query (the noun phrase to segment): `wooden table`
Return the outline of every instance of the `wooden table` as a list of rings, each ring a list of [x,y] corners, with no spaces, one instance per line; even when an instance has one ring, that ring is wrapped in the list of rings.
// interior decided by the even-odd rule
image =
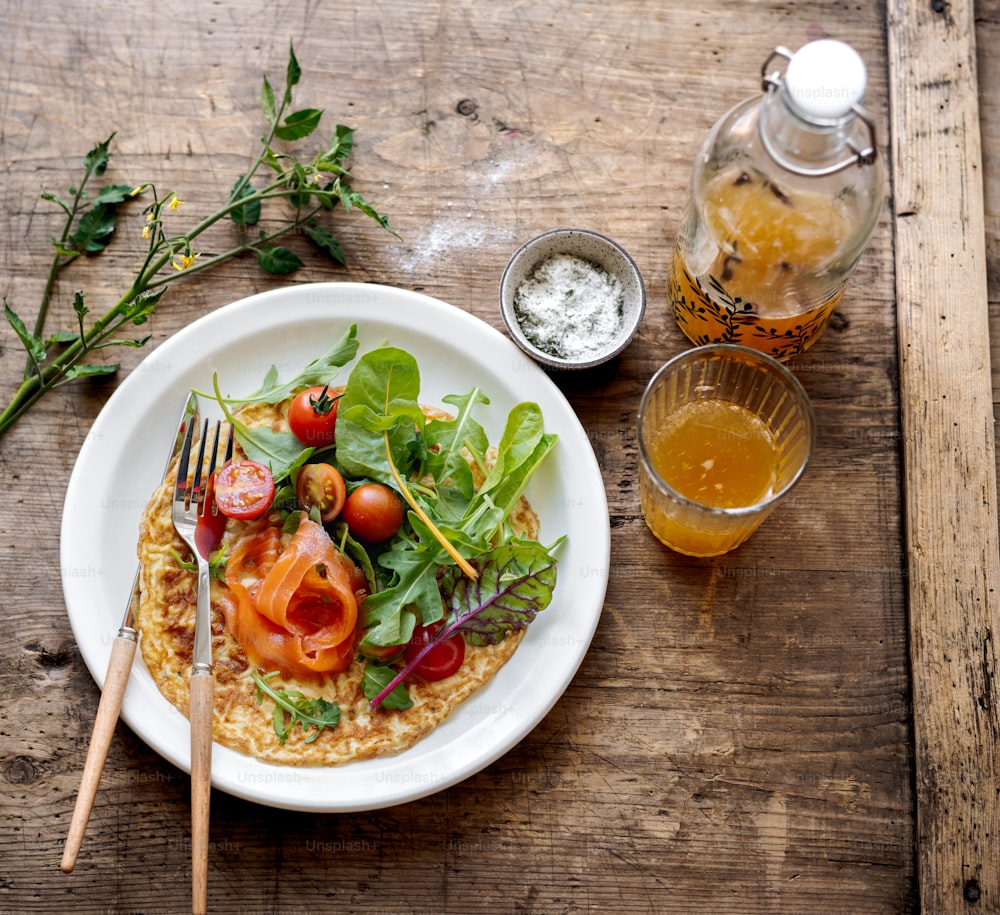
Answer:
[[[172,287],[150,322],[146,349],[121,352],[120,380],[155,346],[200,315],[243,296],[290,283],[351,279],[423,291],[500,327],[498,279],[513,249],[535,233],[566,224],[607,232],[632,252],[647,280],[648,308],[640,336],[608,373],[558,379],[600,460],[610,508],[612,559],[605,611],[588,655],[559,704],[521,744],[465,782],[419,801],[362,814],[320,815],[280,811],[214,793],[208,882],[211,911],[239,913],[694,912],[773,913],[1000,912],[1000,813],[996,489],[988,303],[1000,303],[1000,62],[1000,1],[901,4],[570,2],[267,3],[251,0],[151,5],[130,0],[50,5],[11,0],[0,9],[0,291],[19,313],[34,318],[60,221],[40,189],[66,190],[90,146],[116,131],[109,180],[176,189],[192,217],[214,210],[256,149],[261,75],[281,84],[291,38],[304,73],[296,98],[357,129],[352,165],[356,186],[399,230],[398,241],[355,214],[336,224],[350,264],[333,270],[302,248],[305,266],[288,279],[267,278],[246,258]],[[888,205],[832,328],[792,366],[814,400],[820,431],[814,462],[794,496],[741,550],[715,560],[689,560],[661,548],[645,529],[637,504],[635,423],[637,401],[654,368],[686,345],[666,309],[666,267],[696,147],[726,107],[757,91],[760,64],[776,43],[794,47],[824,32],[854,44],[870,66],[869,98],[893,175]],[[0,512],[4,627],[0,643],[0,912],[181,912],[189,903],[189,778],[119,725],[76,871],[66,876],[58,867],[99,695],[70,633],[61,586],[58,522],[72,463],[116,381],[76,384],[46,398],[0,442],[5,495]],[[60,283],[47,328],[72,327],[71,293],[86,288],[89,302],[111,301],[132,281],[141,249],[135,208],[131,225],[101,256],[74,265]],[[17,385],[25,358],[5,328],[0,359],[4,396]]]

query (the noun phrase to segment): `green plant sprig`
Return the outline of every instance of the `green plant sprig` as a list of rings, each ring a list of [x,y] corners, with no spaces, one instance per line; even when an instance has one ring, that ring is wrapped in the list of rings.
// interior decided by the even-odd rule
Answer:
[[[347,214],[356,208],[394,236],[387,219],[351,188],[345,162],[352,150],[354,130],[338,124],[328,145],[307,162],[301,162],[292,152],[275,149],[276,141],[290,143],[307,138],[318,128],[323,109],[308,108],[292,111],[293,89],[301,79],[301,69],[290,44],[284,91],[279,100],[266,76],[262,80],[261,105],[268,127],[251,167],[234,184],[224,204],[185,232],[170,233],[171,216],[184,203],[174,190],[161,196],[153,182],[107,185],[92,197],[87,186],[107,172],[114,133],[85,156],[83,178],[67,200],[43,189],[42,197],[63,209],[66,219],[60,237],[51,239],[55,251],[32,331],[4,298],[4,316],[28,355],[23,380],[0,415],[0,436],[4,435],[35,403],[52,390],[81,378],[114,375],[119,365],[86,361],[93,353],[115,346],[143,347],[150,337],[125,338],[126,327],[146,324],[168,286],[243,254],[254,253],[260,268],[271,275],[286,275],[304,263],[291,249],[273,243],[291,233],[301,232],[324,255],[340,265],[347,261],[336,237],[318,221],[339,204]],[[44,326],[59,274],[81,255],[94,256],[105,249],[114,235],[119,206],[148,193],[152,199],[143,211],[147,221],[142,234],[147,243],[143,261],[130,287],[104,315],[87,323],[90,312],[82,292],[75,292],[73,305],[78,328],[44,337]],[[196,241],[219,222],[228,219],[237,228],[237,242],[220,253],[201,255]],[[269,232],[259,227],[264,202],[290,203],[292,210]]]
[[[340,723],[341,711],[337,702],[318,697],[309,697],[297,690],[280,689],[271,685],[268,681],[277,675],[278,671],[262,674],[252,669],[251,675],[257,689],[258,705],[262,704],[265,696],[269,697],[275,704],[272,716],[273,726],[281,744],[285,744],[289,736],[298,723],[306,733],[305,742],[310,743],[316,740],[326,727],[334,728]]]

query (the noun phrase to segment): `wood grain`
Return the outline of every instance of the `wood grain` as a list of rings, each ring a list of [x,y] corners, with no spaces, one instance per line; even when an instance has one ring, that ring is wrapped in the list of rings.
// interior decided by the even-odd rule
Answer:
[[[990,354],[981,143],[972,3],[946,3],[890,13],[889,35],[895,175],[896,263],[908,553],[910,577],[909,599],[917,777],[919,873],[922,908],[926,912],[991,911],[1000,907],[1000,715],[996,699],[997,646],[994,638],[1000,594],[993,404]]]
[[[66,388],[0,441],[6,498],[0,502],[0,559],[6,600],[0,646],[0,912],[47,913],[68,905],[81,912],[176,913],[191,876],[190,778],[152,752],[123,724],[115,732],[77,867],[69,876],[58,869],[99,696],[68,625],[60,580],[106,571],[61,567],[58,521],[72,463],[110,393],[157,345],[201,315],[237,298],[290,283],[343,279],[417,289],[461,307],[500,329],[497,286],[508,257],[529,236],[560,225],[581,225],[613,235],[635,258],[646,279],[649,305],[640,335],[619,361],[602,373],[556,379],[579,417],[602,469],[612,524],[612,559],[603,617],[580,671],[553,710],[516,748],[458,786],[387,810],[340,816],[276,811],[216,791],[208,847],[209,911],[285,915],[334,909],[356,913],[797,913],[814,908],[850,914],[917,911],[917,801],[928,789],[916,777],[906,601],[914,576],[904,546],[902,462],[909,441],[900,425],[898,333],[896,245],[903,207],[891,198],[831,329],[793,367],[813,400],[820,428],[815,458],[795,495],[736,554],[699,562],[670,554],[648,535],[638,512],[634,414],[645,383],[662,361],[686,345],[665,306],[668,258],[699,140],[724,109],[758,90],[759,65],[771,48],[828,33],[857,46],[870,68],[868,99],[885,140],[894,108],[939,125],[936,90],[905,82],[891,107],[889,91],[905,58],[887,55],[886,30],[923,29],[924,8],[887,11],[886,4],[710,0],[699,6],[616,0],[610,3],[378,0],[365,4],[177,0],[166,7],[130,0],[53,7],[13,0],[0,8],[0,294],[32,318],[60,222],[39,189],[63,190],[78,178],[82,154],[116,130],[109,181],[154,180],[186,201],[176,218],[191,221],[215,208],[256,149],[261,74],[279,83],[291,38],[304,71],[297,101],[325,109],[324,130],[341,121],[357,128],[352,166],[357,188],[391,218],[400,240],[352,214],[336,219],[349,266],[332,269],[292,239],[306,266],[287,279],[266,278],[249,258],[174,286],[149,324],[146,348],[124,351],[118,380]],[[73,326],[72,291],[83,288],[94,306],[113,299],[135,273],[142,216],[136,207],[105,254],[76,263],[60,284],[47,329]],[[8,392],[19,379],[24,357],[7,335],[0,337],[0,385]],[[969,846],[966,821],[941,855],[973,861],[987,845]],[[977,4],[977,30],[996,37],[997,4]],[[983,140],[999,137],[995,104],[983,106]],[[915,180],[914,162],[896,155],[894,182]],[[993,252],[998,251],[995,207],[986,223]]]

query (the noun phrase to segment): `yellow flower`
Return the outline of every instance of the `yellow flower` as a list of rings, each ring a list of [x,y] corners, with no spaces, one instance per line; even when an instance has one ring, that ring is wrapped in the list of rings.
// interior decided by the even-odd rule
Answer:
[[[151,225],[146,224],[142,231],[142,239],[149,239],[151,232]]]
[[[143,192],[147,185],[145,184],[140,184],[132,189],[129,193],[129,197],[134,197],[138,195]]]
[[[175,193],[173,193],[169,205],[171,211],[175,211],[181,206],[185,203],[179,199]]]
[[[187,253],[179,256],[179,259],[175,258],[172,262],[172,265],[176,270],[181,271],[188,269],[192,266],[199,255]]]

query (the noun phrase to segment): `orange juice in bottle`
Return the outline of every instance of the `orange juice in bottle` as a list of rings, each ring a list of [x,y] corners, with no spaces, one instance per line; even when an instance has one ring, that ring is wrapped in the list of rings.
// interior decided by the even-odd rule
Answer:
[[[859,104],[865,88],[865,67],[854,50],[839,41],[825,40],[809,43],[794,54],[778,48],[763,65],[765,94],[736,106],[713,127],[696,161],[691,195],[679,230],[669,277],[669,296],[678,325],[694,344],[733,343],[753,347],[782,361],[804,351],[827,325],[876,223],[881,206],[884,178],[871,120]],[[767,74],[767,68],[776,56],[789,58],[785,74]]]

